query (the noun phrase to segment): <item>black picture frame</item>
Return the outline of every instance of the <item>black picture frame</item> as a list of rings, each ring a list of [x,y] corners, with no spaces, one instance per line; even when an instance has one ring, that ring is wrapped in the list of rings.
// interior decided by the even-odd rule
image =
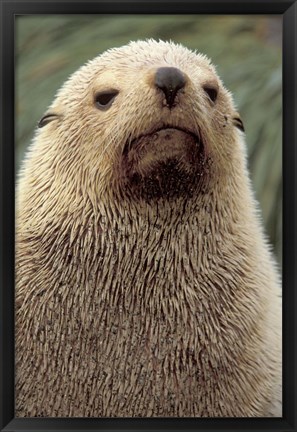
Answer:
[[[287,0],[194,0],[185,2],[156,0],[150,2],[141,0],[121,1],[106,0],[68,1],[35,0],[25,1],[0,0],[1,56],[1,122],[0,126],[1,140],[0,214],[1,218],[0,250],[1,264],[1,289],[0,293],[1,321],[0,333],[1,355],[0,431],[85,431],[89,430],[108,431],[158,431],[165,430],[176,431],[197,430],[201,431],[238,430],[268,431],[273,430],[296,431],[297,394],[296,389],[297,378],[296,335],[296,265],[297,261],[296,248],[297,239],[296,226],[297,214],[296,179],[297,165],[296,114],[297,88],[296,84],[297,68],[297,1]],[[14,207],[14,186],[15,182],[14,159],[14,20],[16,15],[29,14],[104,14],[134,14],[267,14],[281,14],[283,18],[283,211],[284,218],[283,231],[283,404],[283,418],[220,418],[215,419],[173,418],[40,418],[14,418]]]

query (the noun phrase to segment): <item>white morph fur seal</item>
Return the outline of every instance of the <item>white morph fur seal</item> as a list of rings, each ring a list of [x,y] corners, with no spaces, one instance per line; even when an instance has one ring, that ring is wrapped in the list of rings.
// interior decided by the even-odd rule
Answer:
[[[248,175],[242,123],[229,94],[207,58],[173,43],[149,40],[134,42],[121,48],[111,49],[79,69],[64,85],[42,120],[22,168],[18,185],[16,255],[16,416],[35,417],[227,417],[281,416],[281,294],[279,278],[265,237]]]

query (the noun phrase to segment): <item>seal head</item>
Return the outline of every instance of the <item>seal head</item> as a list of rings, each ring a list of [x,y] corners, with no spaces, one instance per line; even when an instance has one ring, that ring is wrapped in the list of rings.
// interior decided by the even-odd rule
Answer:
[[[43,131],[49,127],[55,127],[61,141],[71,144],[70,167],[74,165],[88,173],[90,184],[95,184],[99,189],[93,193],[98,197],[105,190],[136,201],[166,200],[178,197],[188,198],[209,187],[211,180],[210,166],[214,163],[214,168],[222,174],[233,164],[225,162],[231,157],[232,143],[237,139],[239,126],[243,124],[233,106],[232,99],[216,74],[214,68],[205,56],[193,53],[180,46],[163,42],[148,41],[132,43],[128,46],[110,50],[82,67],[66,84],[49,111],[40,122]],[[83,131],[74,120],[79,112],[84,123]],[[131,51],[134,60],[131,64]],[[65,176],[70,168],[66,167]],[[152,49],[147,51],[149,45]]]

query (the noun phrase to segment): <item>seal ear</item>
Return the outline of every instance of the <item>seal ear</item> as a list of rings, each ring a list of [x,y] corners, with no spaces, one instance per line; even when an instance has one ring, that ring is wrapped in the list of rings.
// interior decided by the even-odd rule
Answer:
[[[38,127],[41,128],[49,123],[54,120],[60,117],[58,116],[60,115],[53,113],[47,113],[41,118],[38,124]]]
[[[234,113],[236,114],[232,117],[232,121],[235,126],[239,129],[244,132],[245,131],[243,123],[239,114],[240,113]]]

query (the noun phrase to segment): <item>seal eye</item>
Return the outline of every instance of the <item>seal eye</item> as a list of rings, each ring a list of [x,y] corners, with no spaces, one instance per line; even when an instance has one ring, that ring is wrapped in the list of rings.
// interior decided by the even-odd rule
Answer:
[[[204,86],[203,87],[204,91],[205,91],[209,98],[213,103],[216,101],[218,94],[218,89],[212,86],[206,85]]]
[[[112,104],[116,96],[118,95],[119,91],[117,90],[107,90],[109,91],[104,91],[100,92],[95,95],[95,106],[101,110],[105,110],[109,108]]]

